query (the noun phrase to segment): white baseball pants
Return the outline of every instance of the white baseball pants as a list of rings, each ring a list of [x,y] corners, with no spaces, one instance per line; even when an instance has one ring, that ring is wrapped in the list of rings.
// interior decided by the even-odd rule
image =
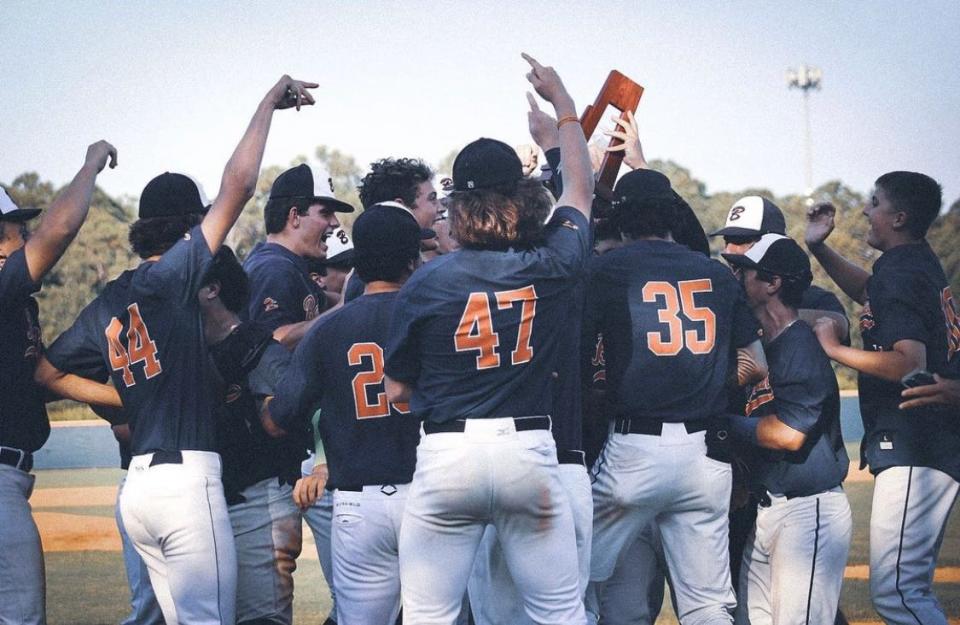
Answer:
[[[45,570],[40,536],[31,512],[29,501],[35,480],[35,476],[10,466],[0,464],[0,510],[2,514],[0,525],[0,625],[42,625],[46,623],[45,606]]]
[[[119,484],[117,500],[115,506],[115,519],[121,539],[122,552],[128,585],[130,592],[130,612],[120,625],[160,625],[164,623],[164,618],[150,582],[148,570],[143,560],[137,552],[124,527],[120,511],[120,499],[126,479],[126,473]]]
[[[625,548],[618,560],[612,576],[603,583],[599,598],[601,615],[604,625],[654,625],[659,614],[664,600],[666,576],[666,568],[659,529],[654,521],[641,531],[636,540]]]
[[[399,537],[409,484],[402,485],[367,486],[358,492],[336,490],[333,495],[333,574],[338,592],[337,625],[393,625],[400,610]]]
[[[872,505],[870,535],[870,588],[875,609],[889,625],[947,625],[947,620],[932,590],[933,576],[948,516],[957,497],[960,484],[947,474],[933,468],[904,466],[885,469],[876,477]]]
[[[620,554],[653,520],[659,525],[667,565],[673,581],[680,621],[685,625],[730,624],[736,601],[730,582],[728,543],[728,514],[732,477],[731,465],[707,458],[704,432],[688,433],[684,424],[663,424],[661,436],[611,433],[597,464],[594,486],[594,532],[592,550],[591,581],[602,583],[611,577]],[[603,590],[595,585],[587,594],[588,609],[593,615],[599,612],[597,595]]]
[[[738,603],[735,622],[739,625],[816,625],[833,623],[837,610],[852,533],[852,517],[846,494],[839,488],[824,493],[791,499],[770,495],[771,505],[759,507],[756,523],[745,548],[739,584]]]
[[[333,574],[332,537],[333,493],[329,490],[324,490],[322,494],[311,507],[301,513],[313,535],[322,573],[328,588],[331,599],[330,617],[336,618],[337,610],[337,597]],[[312,453],[302,464],[302,475],[306,476],[310,474],[314,465],[314,457]]]
[[[237,571],[236,552],[222,486],[220,456],[214,452],[182,451],[183,464],[161,464],[150,467],[153,453],[133,456],[120,500],[122,520],[129,536],[148,567],[151,583],[167,624],[214,625],[234,625]]]
[[[275,476],[261,481],[242,490],[241,494],[246,500],[228,507],[237,556],[237,585],[236,618],[238,625],[257,619],[268,619],[276,623],[289,625],[292,621],[294,585],[293,574],[296,568],[296,558],[300,555],[302,542],[302,524],[300,512],[292,497],[292,486],[280,483]]]
[[[508,624],[523,625],[531,622],[524,611],[520,596],[509,570],[497,537],[496,529],[491,525],[486,528],[468,584],[472,612],[476,625],[499,625]],[[589,581],[590,547],[592,536],[592,522],[593,508],[590,478],[584,466],[575,464],[559,464],[558,476],[570,503],[576,536],[581,598],[584,594]]]
[[[580,625],[586,621],[580,593],[574,524],[569,502],[558,477],[556,451],[552,436],[548,430],[515,431],[513,419],[469,419],[464,432],[423,435],[418,448],[417,466],[409,494],[400,535],[400,567],[405,625],[451,625],[456,621],[485,525],[495,525],[508,567],[530,618],[537,624]]]

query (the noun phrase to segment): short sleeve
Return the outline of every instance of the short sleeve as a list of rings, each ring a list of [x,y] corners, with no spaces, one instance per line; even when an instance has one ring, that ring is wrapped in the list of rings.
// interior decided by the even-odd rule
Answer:
[[[300,275],[295,266],[285,259],[279,258],[273,262],[263,263],[251,277],[250,283],[251,295],[249,306],[249,319],[267,325],[272,331],[282,326],[304,321],[306,317],[305,305],[309,294],[302,286],[304,277]]]
[[[72,325],[59,336],[48,348],[45,355],[48,361],[60,371],[78,375],[82,377],[104,381],[109,373],[106,368],[100,342],[104,335],[105,326],[100,328],[97,309],[99,302],[95,301],[83,310]]]
[[[199,224],[192,229],[179,241],[147,269],[147,279],[139,283],[151,292],[167,296],[177,294],[179,301],[186,303],[195,298],[204,277],[211,264],[213,257]]]
[[[322,348],[320,344],[321,330],[324,324],[319,323],[311,328],[307,335],[298,345],[289,361],[289,365],[277,376],[276,391],[269,407],[271,417],[278,426],[289,432],[302,429],[308,425],[323,395],[324,379],[319,355]],[[267,367],[277,366],[268,362]],[[265,390],[261,385],[260,390]]]
[[[420,374],[420,356],[418,330],[418,323],[421,312],[420,307],[414,302],[416,283],[408,282],[401,290],[397,297],[389,334],[385,347],[385,373],[393,379],[408,384],[414,384]]]
[[[589,256],[592,243],[592,236],[588,220],[579,210],[563,205],[555,210],[546,228],[545,235],[545,243],[540,249],[549,265],[546,277],[565,277],[581,271]]]
[[[872,336],[875,342],[886,348],[890,348],[900,340],[915,340],[926,343],[930,334],[924,323],[923,298],[920,294],[916,293],[917,277],[898,272],[884,271],[873,274],[868,283],[868,295],[869,303],[876,325]]]
[[[10,255],[0,268],[0,310],[21,305],[25,299],[40,289],[40,283],[31,281],[26,261],[25,249],[21,247]]]
[[[736,292],[736,299],[734,305],[731,344],[734,349],[739,349],[747,346],[760,338],[760,326],[749,306],[747,302],[742,288],[737,287]]]
[[[251,395],[259,399],[275,395],[282,379],[288,369],[291,358],[291,352],[278,343],[272,341],[261,356],[257,365],[248,375],[248,387]]]
[[[817,425],[832,389],[821,374],[820,366],[823,361],[824,356],[813,352],[820,349],[811,332],[805,341],[797,341],[791,344],[786,365],[782,370],[771,372],[771,382],[776,399],[778,419],[786,425],[805,434],[809,434]]]
[[[804,292],[799,308],[803,309],[818,310],[833,312],[846,316],[846,311],[840,301],[834,293],[816,286],[811,286]]]

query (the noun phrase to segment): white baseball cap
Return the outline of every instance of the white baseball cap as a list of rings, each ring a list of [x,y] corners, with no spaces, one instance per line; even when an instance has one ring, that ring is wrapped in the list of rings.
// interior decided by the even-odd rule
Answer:
[[[327,248],[326,257],[324,261],[324,265],[343,265],[352,264],[353,256],[353,243],[349,235],[343,227],[338,227],[325,241]]]

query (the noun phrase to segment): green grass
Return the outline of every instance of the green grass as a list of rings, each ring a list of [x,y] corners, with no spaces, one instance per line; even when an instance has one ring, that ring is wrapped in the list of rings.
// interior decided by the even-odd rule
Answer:
[[[48,416],[50,421],[69,421],[94,420],[100,418],[85,404],[79,403],[68,400],[61,400],[47,405]]]

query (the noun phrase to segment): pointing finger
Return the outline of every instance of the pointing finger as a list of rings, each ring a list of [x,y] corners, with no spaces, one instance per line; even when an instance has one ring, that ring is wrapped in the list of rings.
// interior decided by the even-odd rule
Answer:
[[[543,69],[543,66],[535,59],[531,56],[525,53],[521,53],[522,58],[528,62],[534,70],[535,72]]]
[[[531,109],[531,111],[539,111],[539,107],[535,98],[530,92],[526,92],[526,96]]]

